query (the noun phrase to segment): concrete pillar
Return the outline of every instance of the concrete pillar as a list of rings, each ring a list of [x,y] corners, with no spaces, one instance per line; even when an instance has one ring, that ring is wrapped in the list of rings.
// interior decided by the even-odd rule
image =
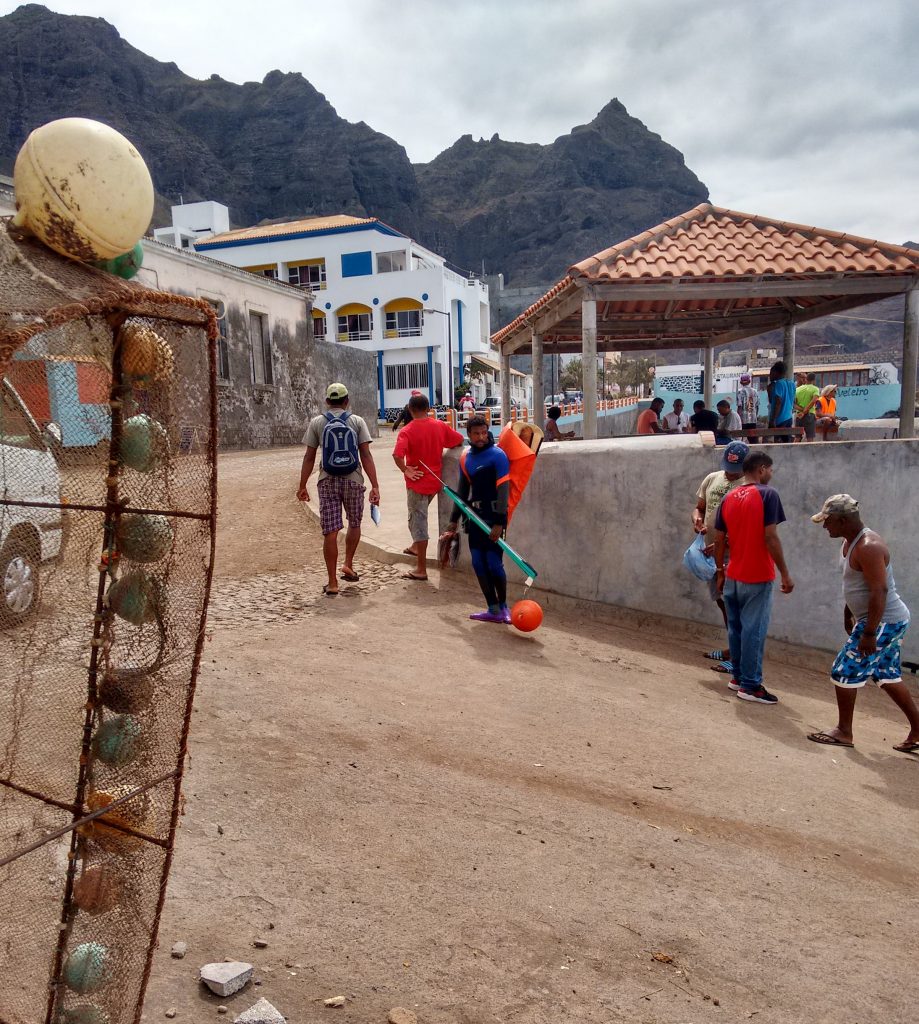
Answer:
[[[783,350],[783,360],[786,366],[786,377],[791,380],[794,380],[795,353],[795,343],[796,329],[795,324],[788,324],[784,327]]]
[[[915,400],[917,373],[917,357],[919,357],[919,282],[905,294],[904,337],[901,383],[901,394],[899,438],[913,438],[915,434]]]
[[[706,409],[712,409],[712,405],[714,396],[714,347],[711,343],[707,343],[704,352],[704,364],[703,399]]]
[[[510,356],[502,350],[500,356],[500,370],[501,378],[500,382],[501,402],[502,415],[501,420],[501,425],[511,422],[511,391]]]
[[[541,426],[545,420],[544,409],[545,390],[543,368],[543,343],[542,336],[534,331],[532,335],[532,388],[533,394],[532,401],[531,420]]]
[[[583,380],[583,439],[595,439],[598,435],[597,424],[597,304],[595,299],[585,299],[582,303],[582,358]]]

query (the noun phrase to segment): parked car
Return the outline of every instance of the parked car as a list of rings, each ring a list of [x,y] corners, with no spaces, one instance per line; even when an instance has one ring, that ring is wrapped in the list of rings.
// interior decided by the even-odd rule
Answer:
[[[477,405],[477,412],[483,412],[489,410],[493,419],[501,418],[502,414],[502,404],[500,396],[493,395],[487,397]],[[511,406],[515,411],[519,411],[521,407],[518,401],[511,399]]]
[[[0,628],[22,625],[39,607],[41,593],[40,564],[59,556],[63,540],[63,519],[61,508],[24,507],[5,504],[0,506]],[[58,504],[61,499],[61,480],[58,466],[50,446],[54,436],[44,436],[13,386],[3,379],[0,383],[0,492],[4,499]]]

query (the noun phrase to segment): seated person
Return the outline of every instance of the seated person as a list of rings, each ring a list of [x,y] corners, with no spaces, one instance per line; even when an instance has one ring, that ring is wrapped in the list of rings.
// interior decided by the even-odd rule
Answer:
[[[545,431],[545,436],[547,440],[554,441],[559,441],[575,439],[575,431],[560,432],[557,421],[561,416],[561,409],[557,406],[553,406],[547,410],[547,417]]]
[[[665,432],[670,433],[682,433],[689,432],[690,423],[688,414],[684,413],[684,403],[682,399],[675,399],[673,403],[673,410],[664,415],[662,424]]]
[[[722,399],[717,403],[718,421],[716,433],[716,444],[729,444],[734,438],[730,435],[730,431],[740,431],[742,427],[742,422],[738,413],[732,410],[730,400]]]
[[[837,385],[831,384],[824,387],[816,404],[816,431],[821,434],[823,441],[827,441],[829,433],[838,433],[840,421],[837,416],[837,402],[836,397]]]
[[[717,433],[718,427],[718,416],[714,411],[706,409],[703,400],[697,400],[694,404],[694,413],[690,418],[691,429],[693,433],[698,433],[702,431],[709,431],[713,433]]]
[[[636,425],[636,430],[639,435],[647,435],[664,433],[665,432],[659,420],[660,414],[664,406],[664,401],[660,398],[654,398],[651,402],[649,407],[640,413]]]

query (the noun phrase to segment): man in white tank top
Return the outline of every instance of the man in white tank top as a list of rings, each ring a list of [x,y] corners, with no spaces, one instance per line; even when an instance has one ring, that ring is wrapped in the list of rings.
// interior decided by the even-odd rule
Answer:
[[[822,524],[831,538],[843,538],[841,555],[845,624],[849,637],[833,663],[830,676],[834,681],[839,714],[838,725],[833,728],[809,734],[807,738],[817,743],[853,747],[852,723],[858,689],[871,679],[890,697],[907,718],[911,730],[905,740],[893,749],[908,753],[919,753],[919,710],[901,676],[900,643],[909,625],[910,612],[897,593],[888,547],[877,533],[865,527],[861,519],[858,502],[848,494],[837,494],[827,499],[821,511],[812,517],[813,522]]]

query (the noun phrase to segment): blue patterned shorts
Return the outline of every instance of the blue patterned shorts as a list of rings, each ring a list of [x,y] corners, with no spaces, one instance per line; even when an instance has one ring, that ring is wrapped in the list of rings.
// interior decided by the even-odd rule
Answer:
[[[864,631],[865,621],[859,621],[835,659],[831,671],[831,677],[837,686],[854,688],[864,686],[870,678],[879,686],[902,681],[900,654],[900,643],[909,625],[909,621],[894,623],[882,623],[878,629],[875,654],[865,655],[858,650],[859,641]]]

